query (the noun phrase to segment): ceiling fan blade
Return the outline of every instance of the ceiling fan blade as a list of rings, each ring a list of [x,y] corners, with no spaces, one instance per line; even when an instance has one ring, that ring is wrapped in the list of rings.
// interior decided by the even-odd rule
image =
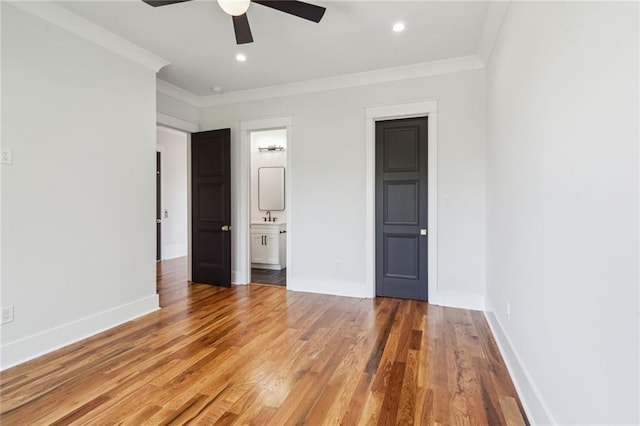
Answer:
[[[191,0],[142,0],[142,1],[151,6],[155,7],[164,6],[189,1]]]
[[[253,39],[251,31],[246,13],[239,16],[232,16],[234,28],[236,39],[237,44],[243,44],[252,43]]]
[[[326,8],[296,0],[252,0],[252,2],[260,4],[295,16],[318,23],[322,18],[325,12]]]

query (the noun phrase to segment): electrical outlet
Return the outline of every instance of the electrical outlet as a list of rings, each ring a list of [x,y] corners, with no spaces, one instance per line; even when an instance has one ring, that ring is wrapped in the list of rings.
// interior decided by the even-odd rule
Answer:
[[[511,315],[511,307],[510,302],[507,302],[506,309],[506,314],[508,319],[510,319]]]
[[[13,163],[13,157],[12,150],[3,148],[1,152],[0,164],[4,164],[9,165]]]
[[[335,266],[337,271],[342,269],[342,262],[340,260],[336,260]]]
[[[14,320],[14,308],[12,304],[8,306],[2,308],[1,319],[2,324],[6,323],[11,322]]]

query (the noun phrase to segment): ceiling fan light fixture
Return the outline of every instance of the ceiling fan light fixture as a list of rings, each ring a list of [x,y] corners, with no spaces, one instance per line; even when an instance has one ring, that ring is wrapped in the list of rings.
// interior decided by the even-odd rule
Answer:
[[[217,0],[218,4],[224,12],[231,16],[237,45],[247,44],[254,42],[246,12],[253,1],[254,2],[266,7],[316,23],[320,22],[327,8],[312,4],[299,0]],[[178,3],[186,2],[192,0],[141,0],[153,7],[165,6]]]
[[[232,16],[239,16],[244,14],[248,9],[250,5],[250,0],[218,0],[218,2],[223,11]]]

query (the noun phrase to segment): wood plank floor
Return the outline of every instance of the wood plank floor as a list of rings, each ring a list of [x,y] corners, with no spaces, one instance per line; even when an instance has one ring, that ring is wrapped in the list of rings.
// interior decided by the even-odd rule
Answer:
[[[359,299],[288,292],[283,288],[253,284],[226,289],[185,282],[186,259],[180,259],[159,263],[158,286],[163,309],[0,373],[1,425],[64,424],[253,424],[436,425],[512,425],[527,424],[512,383],[482,313],[428,305],[423,302],[387,298]]]

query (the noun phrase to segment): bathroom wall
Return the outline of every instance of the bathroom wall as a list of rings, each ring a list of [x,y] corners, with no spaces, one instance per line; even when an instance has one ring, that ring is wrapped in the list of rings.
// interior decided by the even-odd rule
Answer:
[[[251,221],[261,221],[266,212],[258,210],[258,169],[262,167],[276,167],[280,166],[285,167],[286,174],[286,159],[287,155],[286,150],[286,129],[277,129],[275,130],[256,131],[251,133]],[[287,200],[285,200],[285,210],[281,211],[272,211],[272,217],[277,217],[279,222],[286,220],[286,212]],[[265,147],[271,145],[284,146],[285,150],[279,151],[259,151],[258,147]]]

